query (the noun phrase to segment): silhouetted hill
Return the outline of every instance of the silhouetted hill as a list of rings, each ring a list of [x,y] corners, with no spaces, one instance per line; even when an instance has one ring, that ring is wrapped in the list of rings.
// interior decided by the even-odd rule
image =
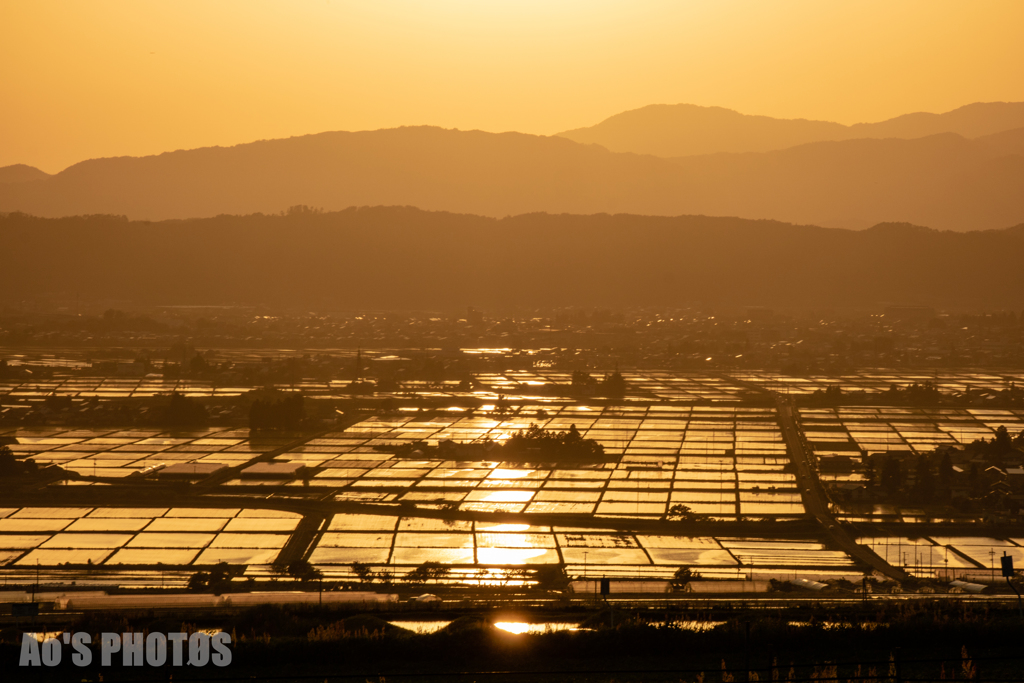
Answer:
[[[0,185],[0,211],[20,211],[45,216],[112,214],[152,220],[260,212],[275,213],[298,203],[333,210],[362,205],[405,205],[499,217],[530,212],[573,213],[697,214],[765,218],[846,228],[864,228],[883,221],[906,221],[946,229],[999,228],[1024,221],[1024,165],[1018,133],[1008,132],[972,141],[950,133],[913,140],[860,140],[814,143],[775,152],[694,156],[671,160],[642,155],[612,153],[598,146],[577,144],[564,138],[419,127],[354,133],[337,132],[241,145],[180,151],[142,158],[123,157],[85,161],[46,179]]]
[[[974,103],[940,114],[919,112],[901,116],[881,122],[856,124],[849,127],[849,138],[915,138],[944,133],[955,133],[968,138],[975,138],[1013,129],[1024,127],[1024,102],[992,102],[988,103]]]
[[[23,164],[15,164],[0,168],[0,184],[9,183],[16,183],[44,179],[50,177],[48,174],[34,167]]]
[[[813,143],[775,152],[681,157],[674,160],[685,172],[679,182],[700,199],[699,213],[761,217],[836,227],[859,228],[885,221],[908,222],[953,230],[992,229],[1020,223],[1024,215],[1024,157],[1020,152],[1020,133],[1012,131],[972,141],[951,133],[915,139],[867,139]]]
[[[319,214],[255,215],[147,223],[104,215],[45,220],[17,213],[0,217],[0,240],[6,246],[0,276],[0,304],[44,298],[129,299],[140,303],[176,305],[266,304],[338,310],[462,310],[468,305],[486,307],[753,305],[833,307],[872,306],[890,302],[979,309],[1024,309],[1024,271],[1018,264],[1024,249],[1024,228],[967,233],[941,232],[911,225],[883,225],[859,232],[734,218],[531,214],[499,219],[397,207],[378,207]]]
[[[765,152],[813,142],[870,138],[874,139],[895,138],[911,139],[949,132],[973,138],[1024,126],[1024,103],[974,103],[943,114],[915,113],[876,123],[864,123],[847,126],[838,123],[800,119],[792,120],[746,115],[719,107],[703,107],[686,104],[649,106],[615,115],[592,127],[566,131],[557,135],[586,144],[599,144],[612,151],[672,157],[717,153]]]
[[[685,104],[663,105],[647,106],[615,115],[591,127],[562,132],[556,135],[585,144],[598,144],[614,152],[629,152],[667,157],[726,152],[760,152],[786,148],[815,141],[843,139],[846,127],[838,123],[800,119],[789,120],[743,114],[729,109]]]
[[[105,213],[148,219],[200,217],[227,213],[278,212],[291,205],[304,204],[335,210],[355,205],[412,205],[429,210],[449,210],[497,216],[541,210],[560,212],[631,211],[645,213],[678,213],[677,166],[659,158],[613,154],[597,147],[579,145],[566,139],[511,133],[496,134],[425,127],[407,127],[369,132],[335,132],[239,145],[170,152],[156,156],[97,159],[81,162],[44,181],[0,187],[0,211],[16,210],[47,216]]]
[[[995,152],[1006,155],[1011,154],[1024,155],[1024,127],[1022,127],[976,138],[977,142],[988,146]]]

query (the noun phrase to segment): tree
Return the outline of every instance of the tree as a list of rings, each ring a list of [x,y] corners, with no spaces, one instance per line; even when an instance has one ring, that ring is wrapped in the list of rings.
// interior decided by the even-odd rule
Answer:
[[[171,395],[168,403],[164,409],[161,421],[162,425],[174,428],[187,428],[206,424],[208,417],[204,407],[193,399],[174,391]]]
[[[63,412],[69,410],[73,407],[72,396],[60,396],[52,394],[45,397],[44,402],[46,408],[56,413]]]
[[[572,373],[571,386],[571,393],[578,395],[589,395],[593,392],[597,384],[596,380],[591,377],[589,373],[583,370],[577,370]]]
[[[674,590],[680,590],[684,588],[691,579],[699,578],[699,574],[695,573],[688,567],[681,567],[676,570],[671,581],[671,585]]]
[[[525,451],[536,451],[539,457],[545,458],[569,460],[582,459],[596,459],[604,456],[604,447],[594,440],[583,438],[574,424],[566,432],[555,432],[543,429],[535,424],[531,424],[527,430],[519,430],[507,440],[502,449],[510,453],[517,453]]]
[[[210,574],[207,572],[201,571],[193,574],[189,579],[187,583],[187,589],[197,591],[206,589],[209,584]]]
[[[316,580],[322,578],[322,572],[306,560],[297,560],[288,565],[287,569],[287,573],[291,576],[304,582]]]
[[[0,445],[0,477],[13,477],[33,474],[38,471],[38,466],[34,461],[30,460],[21,461],[17,459],[15,455],[7,445]]]
[[[190,590],[198,590],[211,589],[215,591],[223,589],[229,583],[233,570],[226,562],[222,562],[214,566],[210,572],[198,572],[192,575],[189,580],[187,585]]]
[[[361,348],[359,348],[354,360],[353,375],[353,383],[358,383],[362,381],[363,365],[361,352]]]
[[[534,573],[533,577],[536,582],[537,588],[544,590],[565,590],[569,585],[569,580],[564,563],[556,565],[547,565],[539,567]]]
[[[996,429],[994,438],[990,441],[990,451],[995,455],[1003,455],[1011,451],[1013,447],[1013,442],[1005,425],[1001,425]]]
[[[287,393],[274,391],[261,398],[256,398],[250,406],[249,419],[250,431],[293,431],[301,429],[305,416],[304,396],[299,392]]]
[[[510,568],[500,569],[502,580],[503,587],[512,581],[524,581],[528,575],[528,570],[524,567],[512,567]]]
[[[424,583],[429,580],[437,581],[448,576],[450,569],[436,562],[429,561],[420,565],[405,575],[406,580],[413,583]]]
[[[506,415],[510,412],[511,406],[503,394],[499,394],[495,409],[495,414],[502,417]]]
[[[318,207],[311,207],[307,205],[292,205],[287,210],[286,215],[291,217],[298,216],[305,216],[318,215],[323,213],[323,209]]]
[[[612,374],[606,375],[601,384],[601,393],[606,396],[612,398],[621,398],[625,396],[627,385],[621,373],[616,369]]]
[[[671,518],[677,518],[681,521],[706,521],[708,516],[694,512],[689,506],[680,503],[672,505],[668,511],[668,516]]]
[[[973,493],[977,492],[983,483],[981,475],[981,468],[978,463],[971,463],[968,473],[968,481],[971,487]]]
[[[426,582],[428,578],[428,574],[427,563],[424,563],[410,571],[405,576],[405,580],[410,583],[422,584]]]
[[[927,454],[919,454],[915,472],[914,494],[917,501],[923,503],[928,503],[933,499],[936,486],[935,475]]]
[[[374,574],[370,566],[366,564],[358,562],[353,562],[351,565],[352,570],[361,583],[372,583],[374,576]]]
[[[1005,425],[1001,425],[996,429],[995,434],[991,440],[981,439],[976,440],[966,446],[965,450],[972,455],[979,455],[987,462],[1002,467],[1009,456],[1011,460],[1016,460],[1015,448],[1024,450],[1024,429],[1017,436],[1012,437]]]
[[[942,496],[947,498],[950,496],[953,474],[952,464],[949,451],[945,450],[942,454],[938,469],[938,485]]]
[[[210,369],[209,365],[205,359],[201,354],[197,353],[190,361],[190,372],[194,375],[201,375],[207,373]]]
[[[903,476],[901,466],[899,460],[895,457],[890,455],[886,459],[882,469],[880,485],[890,497],[896,497],[899,492],[903,482]]]

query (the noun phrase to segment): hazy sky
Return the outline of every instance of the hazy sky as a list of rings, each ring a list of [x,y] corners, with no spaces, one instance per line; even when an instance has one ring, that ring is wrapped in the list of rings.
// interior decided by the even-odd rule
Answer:
[[[946,111],[974,101],[1024,101],[1024,57],[1021,52],[1024,1],[714,0],[428,0],[343,2],[339,0],[166,0],[0,0],[0,164],[29,163],[52,173],[90,157],[142,154],[335,130],[365,130],[409,124],[546,134],[593,124],[615,113],[658,102],[725,106],[745,113],[854,122],[880,120],[911,111]]]

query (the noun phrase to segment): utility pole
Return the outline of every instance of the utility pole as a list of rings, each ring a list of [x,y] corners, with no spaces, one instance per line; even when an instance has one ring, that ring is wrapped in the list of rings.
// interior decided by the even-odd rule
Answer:
[[[1010,579],[1014,576],[1013,558],[1007,555],[1005,550],[1001,560],[1002,573],[1008,584],[1017,596],[1019,613],[1020,618],[1024,621],[1024,605],[1022,605],[1021,593]]]

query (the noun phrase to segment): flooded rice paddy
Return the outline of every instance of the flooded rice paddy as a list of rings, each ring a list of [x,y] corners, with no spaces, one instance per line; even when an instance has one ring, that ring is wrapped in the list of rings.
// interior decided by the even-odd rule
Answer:
[[[275,499],[374,504],[373,514],[333,514],[316,531],[304,555],[329,578],[352,578],[353,561],[399,578],[426,561],[449,566],[448,581],[506,586],[522,580],[516,568],[563,564],[573,577],[668,578],[683,565],[708,578],[856,578],[861,575],[848,556],[813,539],[651,534],[630,530],[633,523],[672,519],[674,505],[715,520],[792,520],[806,514],[773,408],[728,405],[748,391],[740,382],[793,393],[807,393],[838,384],[849,390],[884,392],[894,382],[933,381],[942,389],[1003,387],[1014,378],[996,374],[952,373],[923,377],[865,373],[835,378],[798,378],[759,373],[714,377],[652,372],[628,374],[632,401],[622,406],[568,405],[568,399],[530,398],[504,415],[486,407],[471,414],[462,408],[367,418],[347,428],[310,435],[251,436],[248,430],[215,428],[183,432],[148,429],[75,429],[50,426],[0,430],[17,457],[60,466],[88,478],[73,485],[114,486],[134,475],[179,464],[237,467],[273,450],[275,460],[305,466],[305,472],[294,478],[232,476],[210,487],[210,495],[240,495],[239,508],[8,507],[0,510],[0,574],[12,582],[42,567],[52,577],[130,585],[184,582],[194,569],[222,562],[247,567],[246,576],[267,577],[303,517],[271,508]],[[817,457],[891,451],[922,452],[990,437],[999,426],[1024,430],[1024,410],[853,408],[800,409],[801,426]],[[614,461],[590,465],[400,458],[392,452],[400,445],[502,441],[533,424],[556,432],[575,426],[585,438],[597,440]],[[858,539],[892,564],[924,577],[988,572],[1004,552],[1024,563],[1024,538],[902,537]],[[162,395],[175,391],[198,397],[238,394],[250,389],[168,379],[69,379],[0,384],[0,396],[31,402],[52,395],[101,400]],[[568,374],[537,371],[479,375],[480,391],[461,392],[455,387],[402,387],[423,395],[469,395],[482,399],[552,383],[569,383]],[[916,512],[881,506],[839,514],[840,519],[918,521]],[[333,383],[304,382],[282,388],[305,391],[311,397],[331,395]],[[447,520],[416,515],[448,510],[478,519]],[[823,473],[824,480],[863,481],[863,473]],[[489,512],[516,515],[516,523],[481,521]],[[702,400],[702,405],[653,402]],[[93,566],[88,578],[73,566]],[[251,508],[253,499],[271,502]],[[589,519],[583,528],[572,520]]]
[[[40,566],[50,567],[68,564],[101,566],[162,564],[172,566],[231,564],[269,564],[274,561],[300,520],[298,514],[270,510],[201,508],[110,508],[27,507],[0,509],[0,557],[4,565],[21,568]]]
[[[1002,579],[1000,559],[1004,554],[1013,558],[1015,566],[1024,565],[1024,538],[954,537],[931,536],[927,537],[867,537],[859,539],[860,543],[868,546],[878,555],[894,566],[903,568],[912,575],[927,578],[963,578],[974,581],[990,582]]]
[[[737,401],[749,394],[752,387],[793,395],[805,395],[832,387],[840,387],[846,392],[884,393],[893,385],[930,382],[945,393],[973,390],[1003,390],[1012,383],[1024,384],[1024,373],[952,371],[925,373],[859,372],[835,376],[814,375],[796,376],[765,372],[735,372],[710,375],[661,371],[623,371],[629,397],[635,400],[662,401]],[[175,391],[191,397],[235,396],[259,387],[218,384],[196,380],[177,380],[151,376],[139,378],[92,378],[75,376],[74,372],[88,369],[93,365],[79,349],[46,353],[10,352],[0,354],[12,366],[41,367],[68,374],[41,381],[0,381],[0,397],[41,400],[48,395],[105,399],[165,395]],[[376,392],[381,397],[406,398],[413,394],[423,397],[472,397],[496,400],[499,395],[513,394],[557,405],[571,401],[544,395],[543,388],[554,386],[568,387],[572,380],[571,373],[537,368],[474,374],[474,390],[467,391],[458,380],[429,382],[405,380],[392,392]],[[215,356],[216,360],[245,364],[299,353],[293,350],[221,349]],[[349,380],[318,381],[304,380],[274,386],[284,390],[300,390],[312,398],[329,395],[348,386]],[[367,360],[397,359],[392,350],[362,351]],[[355,356],[350,349],[309,349],[309,353],[323,353],[342,358]],[[465,355],[509,354],[505,349],[461,349]],[[135,353],[127,353],[116,361],[130,364],[135,358]],[[522,350],[526,355],[540,350]]]
[[[809,571],[825,576],[849,576],[853,563],[845,553],[828,550],[818,542],[635,534],[613,530],[489,523],[375,515],[336,515],[319,539],[310,560],[328,575],[350,577],[352,561],[385,568],[413,567],[427,561],[460,567],[452,574],[465,581],[489,583],[514,580],[507,568],[563,563],[571,576],[670,578],[679,566],[689,566],[709,578],[723,578],[793,576],[795,571]]]

